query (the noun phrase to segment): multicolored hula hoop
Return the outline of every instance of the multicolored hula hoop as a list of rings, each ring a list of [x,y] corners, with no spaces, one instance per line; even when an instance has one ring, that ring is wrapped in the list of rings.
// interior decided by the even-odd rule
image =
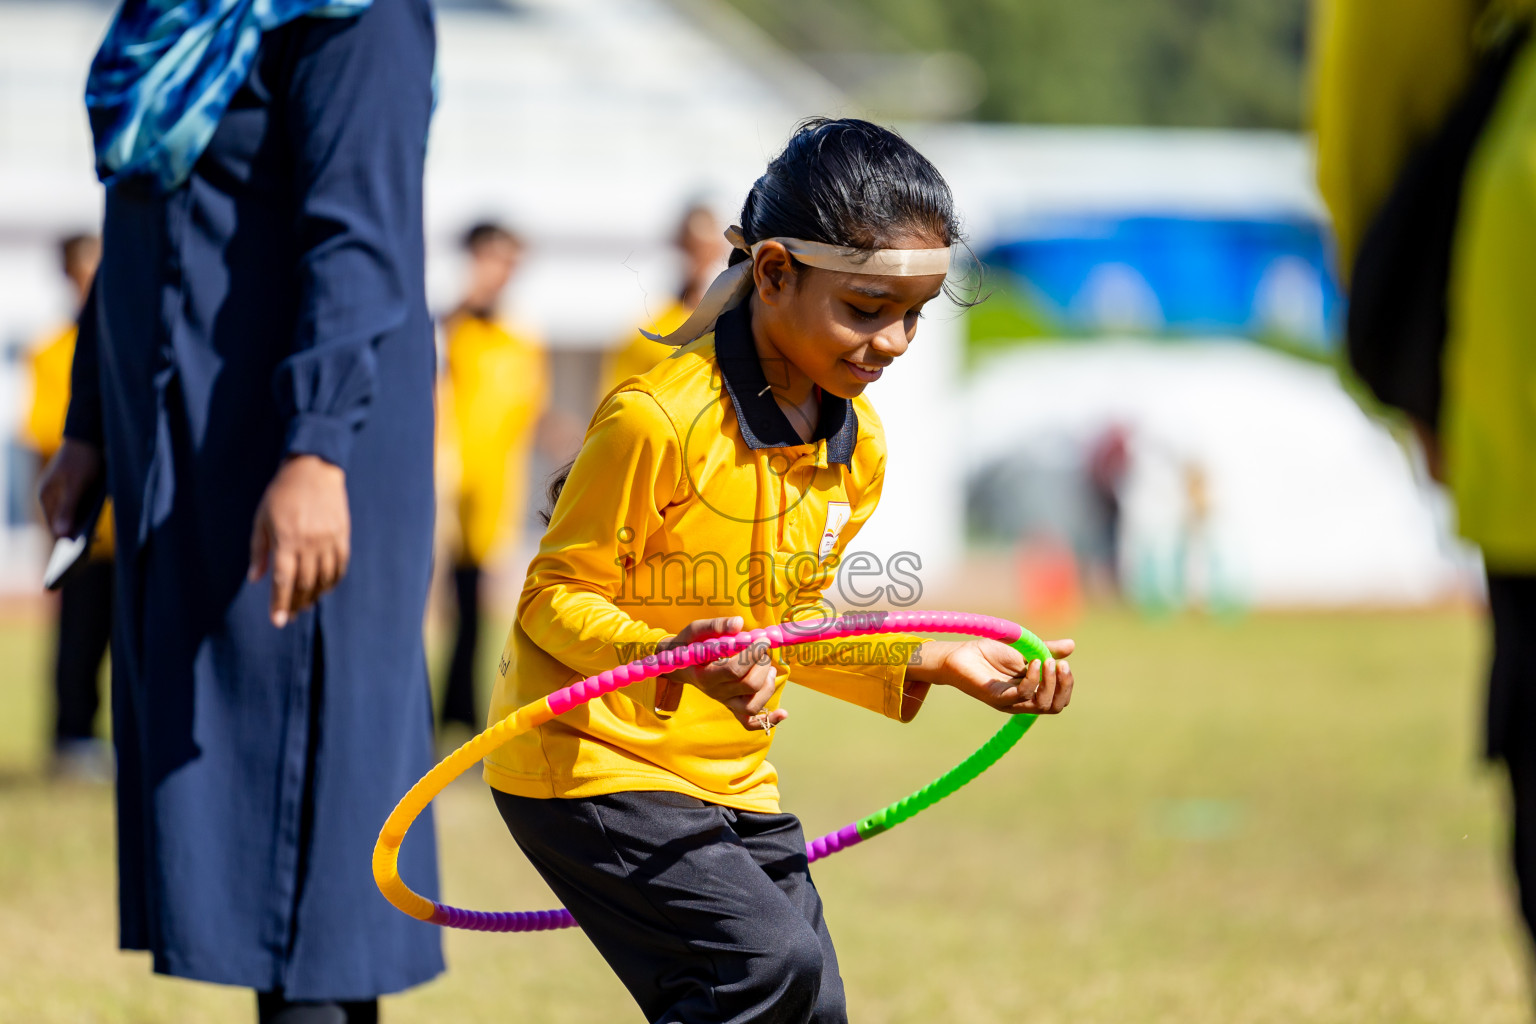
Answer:
[[[582,680],[519,709],[470,740],[439,763],[400,800],[384,824],[373,852],[373,873],[380,891],[396,908],[417,919],[447,927],[490,932],[543,931],[577,925],[566,909],[525,912],[484,912],[461,909],[429,900],[410,889],[398,872],[398,853],[411,823],[446,786],[502,744],[591,699],[666,672],[709,662],[760,644],[770,648],[889,633],[947,633],[987,637],[1011,644],[1030,662],[1051,657],[1042,641],[1018,624],[992,616],[946,612],[853,612],[826,623],[775,626],[695,643],[656,654]],[[885,832],[960,789],[994,764],[1030,729],[1036,715],[1016,715],[975,752],[922,789],[868,816],[807,843],[807,858],[813,862]]]

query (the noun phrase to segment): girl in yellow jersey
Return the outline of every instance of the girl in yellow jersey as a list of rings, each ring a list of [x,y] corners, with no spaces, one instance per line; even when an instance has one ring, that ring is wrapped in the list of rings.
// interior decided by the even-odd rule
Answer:
[[[668,342],[682,346],[660,364],[616,389],[598,410],[553,506],[549,527],[529,571],[492,700],[492,720],[561,686],[669,645],[778,623],[820,612],[838,559],[878,502],[886,455],[883,430],[863,392],[911,345],[922,306],[940,293],[959,232],[948,187],[932,165],[895,134],[861,120],[813,120],[803,125],[746,198],[730,266]],[[783,683],[789,679],[901,721],[912,719],[931,685],[951,685],[1007,713],[1059,713],[1070,699],[1073,677],[1066,661],[1026,664],[1010,646],[990,640],[950,643],[890,638],[817,658],[743,655],[592,701],[503,746],[486,760],[485,775],[517,842],[623,981],[650,1022],[833,1022],[847,1019],[836,957],[808,869],[799,821],[779,809],[776,772],[766,759]],[[1065,639],[1049,645],[1057,659],[1073,650]]]
[[[474,733],[482,720],[475,695],[484,568],[516,545],[526,499],[526,480],[535,431],[544,412],[549,383],[543,341],[526,328],[503,319],[498,312],[502,295],[523,260],[524,245],[520,238],[498,223],[482,222],[469,229],[462,242],[470,261],[463,301],[443,322],[444,357],[438,392],[438,458],[440,485],[450,505],[448,517],[453,525],[452,570],[457,622],[439,721],[440,727],[460,726]]]

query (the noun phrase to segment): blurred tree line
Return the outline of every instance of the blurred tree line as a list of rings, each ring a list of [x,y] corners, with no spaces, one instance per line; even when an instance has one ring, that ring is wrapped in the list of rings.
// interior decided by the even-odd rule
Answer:
[[[847,69],[867,67],[871,55],[898,58],[946,51],[969,59],[977,81],[971,100],[950,113],[990,121],[1295,129],[1302,123],[1304,38],[1308,17],[1306,0],[727,0],[786,47],[806,59],[837,84],[848,87]]]

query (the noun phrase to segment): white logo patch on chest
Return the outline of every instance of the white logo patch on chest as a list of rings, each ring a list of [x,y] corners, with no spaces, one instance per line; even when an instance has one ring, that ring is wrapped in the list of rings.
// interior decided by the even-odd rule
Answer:
[[[842,530],[851,519],[851,508],[848,502],[829,502],[827,506],[827,515],[818,550],[818,558],[825,559],[833,553]]]

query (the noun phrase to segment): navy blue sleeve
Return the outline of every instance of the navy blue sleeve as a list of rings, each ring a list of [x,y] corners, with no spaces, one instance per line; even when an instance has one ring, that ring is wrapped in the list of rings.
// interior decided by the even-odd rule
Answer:
[[[295,172],[300,306],[293,354],[279,365],[274,381],[279,407],[287,417],[286,454],[313,454],[345,469],[353,437],[366,419],[375,386],[375,344],[405,320],[411,303],[424,303],[422,275],[422,178],[432,93],[435,41],[430,7],[425,0],[377,0],[359,16],[349,19],[301,18],[287,87],[285,121]]]
[[[70,397],[63,436],[100,447],[104,445],[102,404],[98,349],[99,325],[97,319],[97,287],[94,280],[78,319],[78,334],[71,369]]]

